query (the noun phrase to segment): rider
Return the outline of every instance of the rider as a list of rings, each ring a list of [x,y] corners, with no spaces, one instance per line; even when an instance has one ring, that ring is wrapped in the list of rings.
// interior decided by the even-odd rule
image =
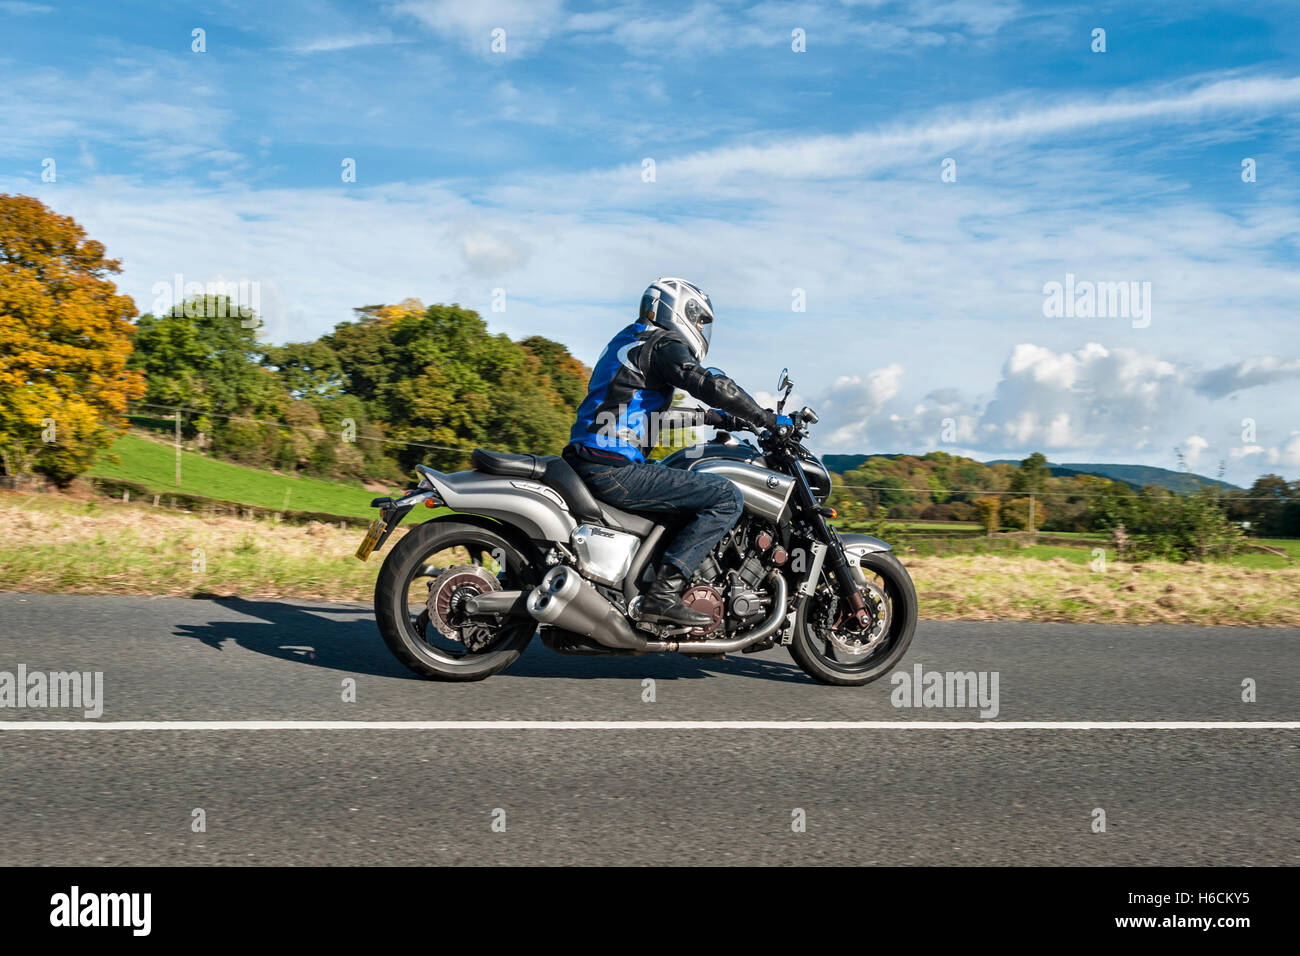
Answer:
[[[659,278],[648,287],[642,298],[638,320],[618,333],[606,347],[593,369],[587,397],[581,404],[563,457],[576,469],[598,499],[624,510],[670,516],[692,516],[668,545],[653,585],[642,597],[641,615],[680,626],[699,627],[711,624],[712,618],[689,609],[681,600],[687,579],[739,519],[744,501],[736,486],[721,476],[670,468],[645,460],[645,451],[652,445],[652,420],[668,407],[677,388],[715,407],[703,419],[707,425],[735,427],[728,414],[748,424],[773,429],[791,420],[763,408],[720,369],[701,367],[711,341],[713,312],[709,297],[696,285],[678,278]]]

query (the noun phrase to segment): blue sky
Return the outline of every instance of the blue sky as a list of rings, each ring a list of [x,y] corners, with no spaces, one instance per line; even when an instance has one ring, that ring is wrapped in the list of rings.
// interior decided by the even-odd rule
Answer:
[[[1068,4],[973,0],[800,3],[337,2],[61,3],[0,2],[0,191],[29,193],[77,219],[125,265],[120,284],[146,312],[161,281],[257,281],[269,341],[312,339],[363,305],[412,297],[476,307],[501,332],[552,335],[589,363],[632,312],[646,283],[659,274],[685,275],[711,291],[720,317],[711,359],[758,392],[788,363],[801,398],[822,411],[821,451],[950,451],[987,459],[1043,451],[1055,461],[1119,460],[1175,467],[1180,447],[1194,469],[1245,483],[1267,470],[1300,478],[1298,135],[1300,7],[1293,3]],[[1076,281],[1150,283],[1150,319],[1044,315],[1045,285]],[[341,180],[342,160],[356,160],[356,182]],[[1105,29],[1106,52],[1092,52],[1094,28]],[[943,160],[955,161],[956,181],[941,181]],[[192,51],[193,29],[205,30],[205,52]],[[1242,181],[1245,158],[1255,160],[1256,181]],[[491,50],[496,28],[505,31],[505,52]],[[792,50],[793,29],[805,33],[806,51]],[[492,311],[494,289],[504,289],[505,311]],[[807,311],[793,312],[794,290],[803,290]]]

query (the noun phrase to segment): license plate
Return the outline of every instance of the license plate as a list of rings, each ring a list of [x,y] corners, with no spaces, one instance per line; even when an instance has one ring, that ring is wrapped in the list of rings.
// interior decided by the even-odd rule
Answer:
[[[366,561],[375,548],[386,527],[383,519],[375,519],[370,525],[368,530],[355,555],[359,560]]]

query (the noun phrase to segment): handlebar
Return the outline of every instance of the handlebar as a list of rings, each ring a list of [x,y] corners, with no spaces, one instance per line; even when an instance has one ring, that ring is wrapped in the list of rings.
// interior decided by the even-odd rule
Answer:
[[[747,431],[758,437],[761,444],[780,443],[789,438],[800,439],[807,436],[807,426],[819,423],[819,416],[810,408],[806,406],[793,417],[794,424],[790,426],[780,426],[776,429],[770,430],[764,426],[747,421],[731,413],[712,409],[706,410],[675,407],[668,411],[698,425],[704,425],[727,431]]]

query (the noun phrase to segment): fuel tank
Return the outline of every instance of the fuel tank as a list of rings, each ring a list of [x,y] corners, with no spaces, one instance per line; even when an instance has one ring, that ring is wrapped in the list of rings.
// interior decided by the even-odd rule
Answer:
[[[709,443],[679,450],[662,460],[663,465],[701,473],[716,474],[726,478],[741,489],[746,509],[770,522],[782,524],[788,516],[788,504],[795,482],[793,478],[768,468],[763,454],[745,444]]]

